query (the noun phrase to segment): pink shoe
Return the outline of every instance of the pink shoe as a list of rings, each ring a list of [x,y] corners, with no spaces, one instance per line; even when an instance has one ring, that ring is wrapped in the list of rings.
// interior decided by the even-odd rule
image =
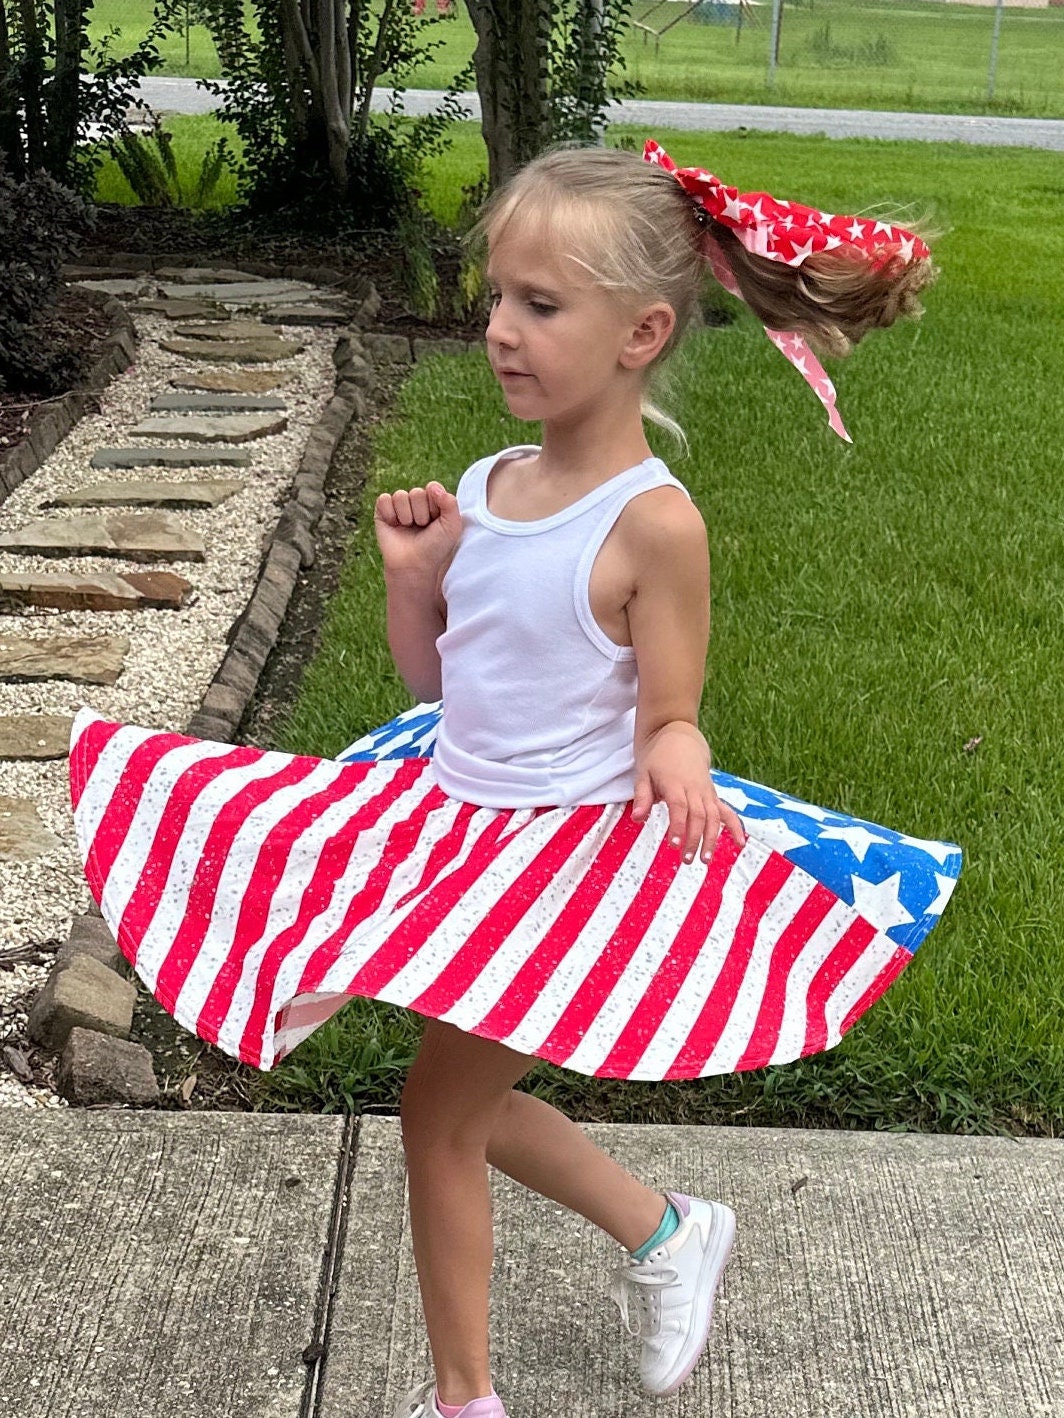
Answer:
[[[444,1418],[436,1403],[435,1379],[429,1379],[416,1387],[401,1402],[395,1413],[395,1418]],[[464,1406],[460,1411],[459,1418],[508,1418],[501,1399],[494,1392],[491,1396],[474,1400]]]

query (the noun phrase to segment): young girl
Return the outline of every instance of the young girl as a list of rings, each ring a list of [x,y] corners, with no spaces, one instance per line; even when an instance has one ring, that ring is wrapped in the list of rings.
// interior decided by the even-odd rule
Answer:
[[[715,771],[698,720],[709,628],[709,567],[705,527],[685,488],[651,452],[644,431],[648,379],[688,326],[707,269],[758,312],[774,341],[813,385],[842,436],[832,388],[803,337],[839,354],[871,329],[917,311],[916,293],[932,277],[927,246],[901,228],[738,193],[701,170],[678,170],[653,142],[643,156],[603,149],[555,151],[531,163],[490,203],[483,220],[491,297],[486,351],[511,412],[541,426],[541,443],[508,448],[473,463],[452,494],[438,481],[380,495],[374,515],[388,593],[388,643],[417,707],[352,746],[339,764],[111,724],[84,710],[75,723],[70,764],[76,821],[89,882],[123,950],[161,1003],[188,1028],[252,1065],[269,1070],[356,993],[408,1006],[425,1017],[424,1037],[401,1098],[412,1238],[435,1372],[399,1406],[400,1418],[506,1418],[488,1362],[488,1299],[493,1250],[488,1164],[588,1218],[626,1249],[610,1291],[640,1349],[640,1380],[650,1394],[672,1394],[691,1373],[707,1343],[716,1289],[733,1244],[735,1216],[722,1202],[649,1188],[600,1151],[571,1120],[516,1086],[540,1057],[592,1076],[681,1079],[775,1064],[833,1046],[898,974],[940,914],[960,869],[960,849],[859,822]]]

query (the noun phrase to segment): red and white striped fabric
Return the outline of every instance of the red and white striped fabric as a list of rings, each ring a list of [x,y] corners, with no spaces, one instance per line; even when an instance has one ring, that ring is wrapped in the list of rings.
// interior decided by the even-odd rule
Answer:
[[[829,1048],[889,985],[911,956],[815,879],[752,835],[742,850],[724,833],[709,864],[684,864],[666,843],[667,811],[658,803],[645,824],[633,822],[628,804],[501,810],[461,803],[442,793],[426,757],[349,764],[196,740],[182,735],[114,724],[84,709],[74,723],[70,767],[76,830],[90,886],[124,954],[156,998],[183,1026],[248,1064],[268,1071],[356,994],[389,1001],[587,1075],[648,1080],[695,1077],[761,1067]]]

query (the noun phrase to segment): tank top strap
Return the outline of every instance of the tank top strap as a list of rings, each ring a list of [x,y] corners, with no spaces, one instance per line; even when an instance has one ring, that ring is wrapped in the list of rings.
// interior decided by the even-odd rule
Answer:
[[[651,458],[634,471],[631,480],[626,479],[604,506],[583,549],[577,566],[573,588],[575,612],[584,632],[599,649],[616,661],[635,657],[632,647],[619,645],[608,637],[594,618],[590,601],[590,578],[595,559],[621,513],[632,499],[644,492],[662,486],[674,486],[690,499],[690,492],[682,482],[674,476],[661,459]]]

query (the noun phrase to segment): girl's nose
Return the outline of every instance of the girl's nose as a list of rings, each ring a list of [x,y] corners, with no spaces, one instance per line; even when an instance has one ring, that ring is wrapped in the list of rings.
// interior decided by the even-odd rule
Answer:
[[[487,325],[486,338],[494,343],[512,348],[516,342],[516,337],[512,323],[508,317],[502,300],[496,300],[492,308]]]

